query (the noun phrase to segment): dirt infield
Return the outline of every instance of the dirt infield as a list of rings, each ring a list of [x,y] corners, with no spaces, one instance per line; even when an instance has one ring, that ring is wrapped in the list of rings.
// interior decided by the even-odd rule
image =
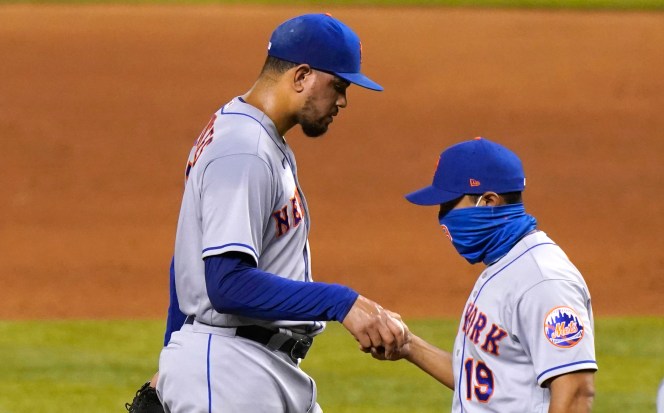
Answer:
[[[382,94],[351,87],[348,104],[324,138],[314,141],[295,130],[287,136],[298,157],[300,177],[311,208],[314,275],[319,280],[346,283],[407,317],[457,316],[480,268],[470,266],[455,253],[437,226],[436,210],[408,205],[402,195],[428,182],[440,150],[451,143],[481,135],[511,146],[523,158],[528,178],[526,205],[544,230],[566,250],[588,280],[597,315],[636,314],[664,315],[664,221],[662,214],[664,167],[664,28],[662,14],[424,9],[327,9],[353,27],[363,39],[364,70],[387,88]],[[183,166],[192,141],[219,105],[250,88],[263,60],[268,36],[277,23],[311,8],[226,7],[72,7],[0,5],[0,128],[3,195],[0,199],[0,318],[161,317],[166,313],[168,269],[182,187]]]

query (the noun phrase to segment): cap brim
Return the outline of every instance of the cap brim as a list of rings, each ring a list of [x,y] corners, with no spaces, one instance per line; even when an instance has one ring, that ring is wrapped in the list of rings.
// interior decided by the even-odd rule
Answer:
[[[334,74],[345,80],[349,82],[365,88],[377,91],[382,91],[384,90],[382,86],[368,78],[368,77],[361,73],[352,73],[334,72]]]
[[[432,205],[437,205],[462,197],[464,194],[442,190],[433,186],[429,186],[408,194],[404,197],[410,202],[417,205],[423,205],[427,206]]]

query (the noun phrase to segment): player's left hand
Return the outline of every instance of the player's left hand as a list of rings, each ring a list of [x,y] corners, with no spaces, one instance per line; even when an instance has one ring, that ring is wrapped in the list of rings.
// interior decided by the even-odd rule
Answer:
[[[137,392],[131,404],[126,402],[125,407],[129,413],[164,413],[164,409],[161,404],[154,387],[150,386],[150,382],[146,382]]]

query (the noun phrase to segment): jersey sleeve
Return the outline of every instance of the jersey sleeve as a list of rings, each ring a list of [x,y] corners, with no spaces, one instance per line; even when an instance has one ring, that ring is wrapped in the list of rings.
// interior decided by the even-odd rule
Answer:
[[[267,320],[318,321],[343,321],[358,297],[358,293],[343,285],[314,282],[294,281],[261,270],[245,261],[245,256],[225,254],[205,258],[205,272],[207,292],[214,309],[221,313],[226,313]]]
[[[263,235],[271,213],[273,188],[272,173],[267,163],[258,156],[250,154],[238,154],[218,158],[208,164],[203,174],[201,188],[202,246],[202,258],[233,251],[249,254],[257,263],[262,249]]]
[[[536,372],[538,385],[542,385],[549,379],[559,375],[581,370],[597,370],[594,343],[594,329],[589,295],[581,283],[565,280],[546,280],[536,285],[525,293],[518,304],[515,313],[515,335],[531,358]]]

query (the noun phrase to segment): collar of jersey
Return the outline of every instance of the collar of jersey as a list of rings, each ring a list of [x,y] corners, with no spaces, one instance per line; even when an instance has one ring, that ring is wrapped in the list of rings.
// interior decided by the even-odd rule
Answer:
[[[498,264],[511,261],[513,257],[518,256],[533,245],[541,243],[551,243],[547,236],[543,231],[537,229],[526,234],[504,255],[487,266],[487,268],[496,268],[500,266]]]
[[[239,115],[243,115],[251,118],[260,124],[273,141],[283,150],[287,145],[284,137],[280,136],[277,131],[276,127],[270,118],[262,111],[246,102],[241,96],[237,96],[221,109],[221,114],[224,115],[232,114]]]

